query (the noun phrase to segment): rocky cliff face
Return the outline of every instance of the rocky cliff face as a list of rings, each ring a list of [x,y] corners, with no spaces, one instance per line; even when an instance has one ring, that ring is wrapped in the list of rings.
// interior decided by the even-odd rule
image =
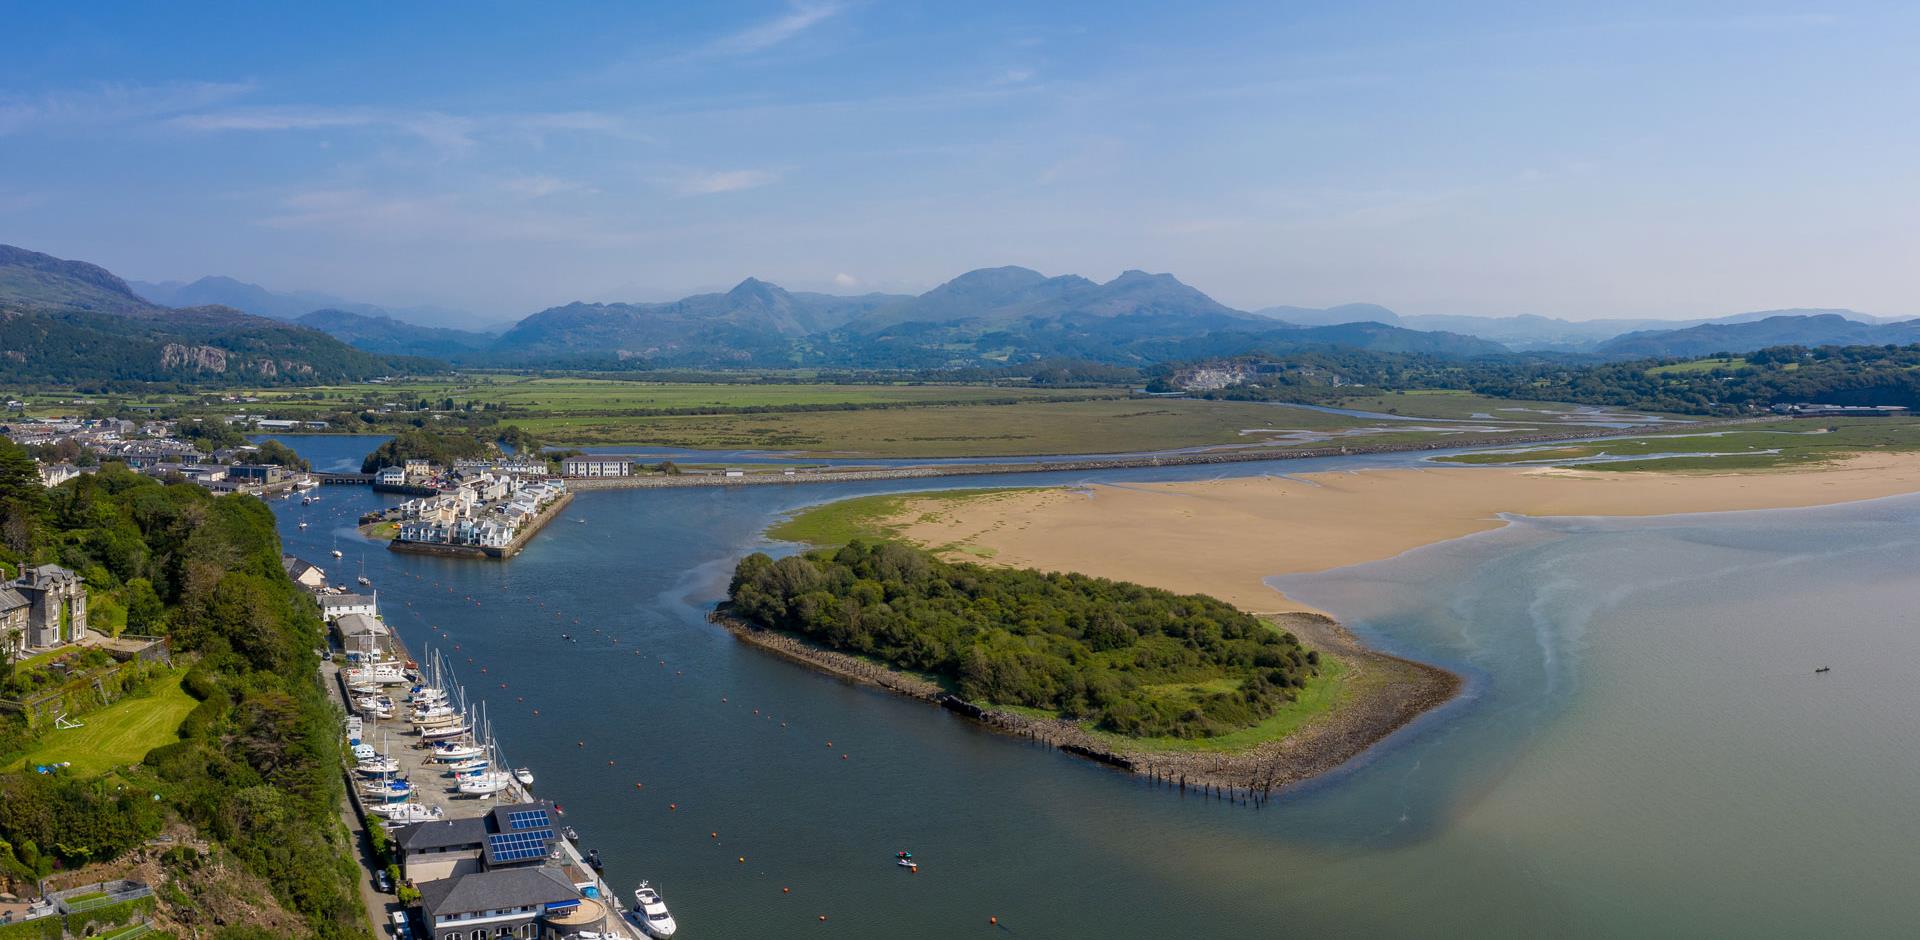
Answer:
[[[192,346],[170,342],[161,349],[161,367],[169,369],[188,367],[198,371],[225,373],[228,367],[227,351],[211,346]]]

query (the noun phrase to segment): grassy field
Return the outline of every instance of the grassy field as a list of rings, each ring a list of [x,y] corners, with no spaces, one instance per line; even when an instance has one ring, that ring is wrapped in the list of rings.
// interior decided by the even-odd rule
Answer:
[[[383,402],[410,403],[423,398],[436,403],[444,398],[556,415],[666,409],[724,409],[852,404],[905,404],[1016,398],[1038,400],[1096,395],[1125,396],[1121,390],[1028,388],[980,385],[898,384],[858,385],[822,384],[744,384],[664,383],[584,378],[480,374],[445,380],[257,390],[236,393],[289,409],[321,410],[372,397]]]
[[[1648,375],[1671,374],[1705,373],[1720,369],[1731,370],[1746,367],[1750,363],[1743,357],[1702,359],[1659,366],[1647,370]]]
[[[1132,452],[1214,445],[1256,444],[1292,431],[1328,432],[1381,424],[1373,421],[1255,403],[1118,399],[1101,401],[1029,402],[1006,405],[964,405],[856,411],[645,417],[543,417],[514,422],[550,441],[571,443],[653,445],[714,449],[744,448],[897,457],[988,456]]]
[[[1444,390],[1410,390],[1402,392],[1343,399],[1337,406],[1345,409],[1395,414],[1410,417],[1463,420],[1479,416],[1503,421],[1548,422],[1556,415],[1573,415],[1586,407],[1569,403],[1485,397],[1464,391]],[[1659,414],[1621,409],[1601,408],[1606,413]]]
[[[996,497],[1029,492],[1032,488],[1007,488],[1003,489],[973,489],[865,496],[831,502],[803,509],[769,529],[767,535],[775,539],[802,543],[816,547],[837,547],[857,538],[886,538],[897,534],[897,530],[881,521],[899,515],[908,500],[931,501],[991,500]],[[944,551],[951,547],[933,547],[934,552]]]
[[[1654,470],[1667,471],[1716,471],[1815,466],[1862,452],[1920,450],[1920,420],[1903,418],[1783,421],[1720,434],[1683,434],[1655,435],[1548,448],[1456,455],[1437,459],[1444,462],[1487,465],[1492,464],[1547,463],[1601,456],[1639,458],[1581,465],[1584,469],[1616,471]]]
[[[1107,741],[1114,747],[1125,750],[1139,749],[1178,752],[1189,751],[1231,753],[1243,751],[1271,741],[1283,740],[1313,720],[1331,712],[1350,695],[1347,666],[1337,658],[1323,654],[1318,675],[1308,680],[1293,703],[1262,722],[1235,732],[1210,738],[1133,737],[1090,729],[1092,735]],[[1222,691],[1201,687],[1195,691]]]
[[[82,717],[83,728],[47,731],[36,748],[6,769],[12,770],[39,765],[71,762],[70,774],[95,775],[141,761],[150,750],[179,741],[178,727],[198,703],[181,688],[182,673],[162,679],[148,693],[121,701]]]

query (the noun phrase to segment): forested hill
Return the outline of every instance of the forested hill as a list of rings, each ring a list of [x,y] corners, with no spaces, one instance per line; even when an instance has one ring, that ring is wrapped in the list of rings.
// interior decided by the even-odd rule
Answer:
[[[153,305],[134,294],[123,281],[98,266],[0,245],[0,382],[19,384],[99,384],[138,382],[176,382],[280,384],[352,381],[398,372],[437,368],[433,363],[382,356],[359,350],[321,332],[220,307],[172,309]]]
[[[236,864],[269,885],[278,906],[298,914],[315,937],[365,937],[364,914],[353,884],[350,848],[337,813],[342,794],[337,719],[317,680],[318,612],[284,574],[274,516],[262,501],[246,496],[215,497],[192,483],[163,484],[115,465],[46,491],[20,448],[0,438],[0,563],[12,571],[22,564],[60,564],[85,576],[95,627],[123,618],[128,632],[166,636],[177,663],[188,669],[182,686],[198,703],[180,726],[178,743],[163,743],[136,763],[93,778],[73,770],[43,776],[26,770],[0,774],[0,875],[30,883],[53,869],[113,859],[179,820],[221,847],[221,864]],[[10,714],[0,722],[0,767],[37,745],[37,733]],[[178,918],[194,916],[194,893],[160,886],[159,896]]]
[[[1216,599],[1083,576],[949,563],[903,543],[855,541],[837,550],[779,559],[756,553],[739,562],[729,590],[733,614],[766,627],[799,633],[829,646],[881,659],[893,665],[941,676],[975,704],[1037,707],[1114,732],[1136,736],[1214,737],[1247,728],[1285,708],[1320,666],[1317,653],[1304,650],[1295,638]]]

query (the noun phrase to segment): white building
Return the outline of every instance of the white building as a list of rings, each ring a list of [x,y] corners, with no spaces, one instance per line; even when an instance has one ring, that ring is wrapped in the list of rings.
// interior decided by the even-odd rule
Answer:
[[[324,618],[330,622],[349,614],[363,614],[369,617],[377,615],[377,593],[372,596],[353,594],[323,594],[318,598]]]
[[[404,467],[386,467],[376,472],[375,482],[384,485],[403,485],[407,483],[407,473]]]
[[[623,477],[631,475],[631,462],[625,459],[614,459],[591,457],[566,458],[562,462],[562,472],[564,476],[575,477]]]

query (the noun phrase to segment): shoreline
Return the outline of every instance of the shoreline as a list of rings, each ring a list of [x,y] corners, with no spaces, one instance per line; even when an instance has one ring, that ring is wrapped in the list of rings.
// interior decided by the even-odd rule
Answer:
[[[982,706],[953,695],[936,683],[789,633],[752,624],[731,615],[723,601],[707,617],[738,639],[789,661],[839,679],[891,692],[954,712],[991,731],[1028,740],[1180,790],[1256,805],[1298,784],[1344,766],[1425,713],[1455,698],[1465,683],[1451,671],[1367,648],[1335,620],[1318,614],[1290,613],[1268,617],[1347,665],[1341,705],[1282,738],[1236,752],[1129,747],[1114,738],[1091,733],[1074,721],[1031,716]]]
[[[1337,706],[1284,737],[1237,753],[1133,748],[1069,722],[987,709],[962,701],[931,682],[783,633],[743,623],[717,608],[709,617],[741,640],[825,673],[946,707],[999,732],[1029,739],[1163,783],[1258,805],[1278,792],[1345,766],[1424,714],[1454,700],[1465,688],[1463,677],[1439,667],[1367,647],[1332,615],[1296,602],[1265,582],[1268,577],[1328,570],[1393,558],[1408,551],[1504,528],[1513,516],[1645,516],[1829,505],[1920,492],[1920,454],[1873,454],[1818,469],[1679,475],[1478,467],[1365,470],[1199,482],[1038,488],[1017,493],[982,490],[992,503],[906,498],[886,520],[895,537],[959,560],[1042,570],[1064,570],[1219,598],[1294,633],[1305,645],[1336,657],[1348,667]]]

